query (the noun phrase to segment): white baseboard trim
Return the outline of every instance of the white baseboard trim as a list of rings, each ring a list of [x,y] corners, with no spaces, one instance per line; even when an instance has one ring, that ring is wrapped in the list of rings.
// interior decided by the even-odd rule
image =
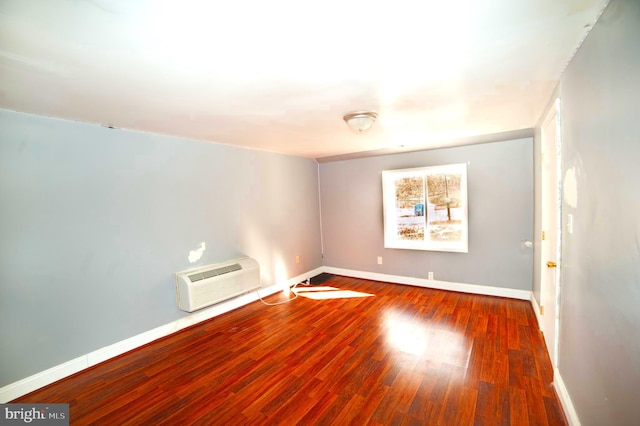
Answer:
[[[557,367],[554,371],[554,380],[553,384],[556,390],[568,422],[570,426],[580,426],[581,423],[563,380]]]
[[[532,291],[531,296],[531,303],[537,320],[538,326],[539,330],[541,325],[542,319],[540,313],[540,307]]]
[[[0,403],[6,403],[19,397],[90,367],[144,345],[160,338],[167,336],[187,327],[194,325],[258,300],[258,294],[263,297],[282,291],[286,286],[290,287],[323,272],[323,266],[289,279],[286,283],[260,288],[257,293],[253,291],[193,313],[171,322],[91,352],[0,388]]]
[[[378,281],[417,286],[421,287],[453,291],[484,295],[497,296],[525,300],[532,300],[532,291],[473,284],[433,280],[421,278],[401,276],[362,271],[352,270],[324,266],[324,272],[333,274]]]
[[[554,367],[554,372],[553,385],[560,401],[569,425],[570,426],[580,426],[581,423],[566,387],[558,369]],[[539,305],[532,292],[531,301],[538,324],[539,330],[542,320]],[[548,352],[549,357],[552,355]]]

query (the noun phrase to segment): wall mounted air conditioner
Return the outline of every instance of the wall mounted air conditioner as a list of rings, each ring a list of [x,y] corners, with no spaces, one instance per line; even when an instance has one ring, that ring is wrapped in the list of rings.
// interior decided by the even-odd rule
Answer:
[[[258,262],[254,259],[246,257],[184,271],[176,273],[176,288],[178,309],[190,312],[209,306],[259,288],[260,284],[260,270]]]

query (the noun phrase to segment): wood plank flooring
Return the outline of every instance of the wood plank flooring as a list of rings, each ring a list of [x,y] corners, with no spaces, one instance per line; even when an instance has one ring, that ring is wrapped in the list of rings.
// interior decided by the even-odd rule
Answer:
[[[179,332],[19,398],[15,402],[70,403],[71,424],[140,425],[246,425],[273,424],[294,425],[567,425],[558,399],[552,386],[552,368],[529,301],[465,294],[342,277],[336,277],[322,285],[371,294],[374,296],[320,300],[299,297],[290,303],[267,307],[259,301]],[[271,303],[283,299],[283,294],[265,299]]]

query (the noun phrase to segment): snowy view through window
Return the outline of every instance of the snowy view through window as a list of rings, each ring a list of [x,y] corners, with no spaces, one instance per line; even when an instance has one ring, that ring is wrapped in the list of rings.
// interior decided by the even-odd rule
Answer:
[[[385,247],[396,248],[410,248],[428,250],[459,251],[467,252],[466,164],[419,168],[383,172],[385,227]]]

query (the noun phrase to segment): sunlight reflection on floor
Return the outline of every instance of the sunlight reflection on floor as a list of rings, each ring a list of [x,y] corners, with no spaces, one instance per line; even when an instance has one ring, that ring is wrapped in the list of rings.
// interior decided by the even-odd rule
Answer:
[[[294,288],[293,291],[298,292],[311,292],[326,291],[330,291],[339,290],[338,288],[327,286],[314,286],[312,287],[301,287],[303,288],[298,287]]]
[[[368,297],[375,296],[371,294],[348,290],[341,290],[337,288],[326,286],[318,286],[316,287],[312,287],[296,288],[292,290],[300,296],[316,300],[321,300],[345,298],[351,298]]]
[[[431,361],[447,363],[456,366],[467,367],[470,358],[471,346],[466,340],[463,332],[435,328],[426,322],[414,317],[406,319],[397,311],[391,310],[386,312],[383,324],[387,330],[386,339],[389,345],[402,352],[418,356]]]

